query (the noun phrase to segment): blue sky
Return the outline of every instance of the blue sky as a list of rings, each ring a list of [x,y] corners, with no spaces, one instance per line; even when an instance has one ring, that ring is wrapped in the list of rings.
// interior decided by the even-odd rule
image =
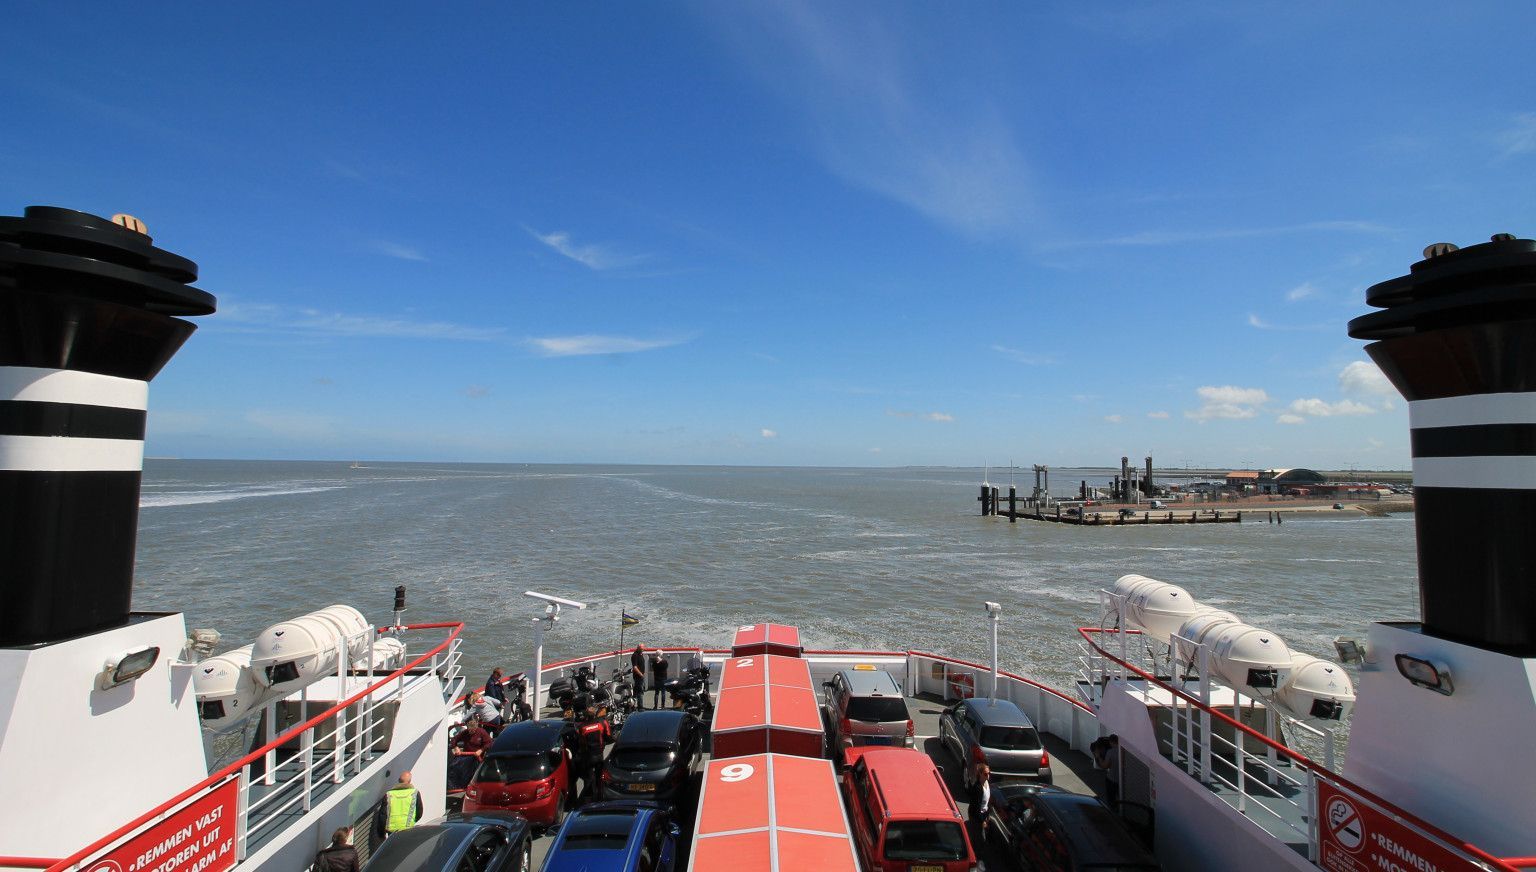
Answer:
[[[515,4],[214,6],[28,4],[8,11],[9,48],[0,57],[0,212],[40,203],[141,217],[161,245],[197,260],[220,307],[152,386],[149,455],[192,457],[867,465],[1106,464],[1152,451],[1162,464],[1405,468],[1408,459],[1405,406],[1344,331],[1369,284],[1402,274],[1429,242],[1477,243],[1495,232],[1536,233],[1536,68],[1528,51],[1536,6],[1342,3],[1278,4]]]

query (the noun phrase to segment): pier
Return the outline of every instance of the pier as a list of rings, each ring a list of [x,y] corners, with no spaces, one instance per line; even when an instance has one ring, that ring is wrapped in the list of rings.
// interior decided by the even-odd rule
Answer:
[[[1163,525],[1186,524],[1242,523],[1243,511],[1201,510],[1125,510],[1110,507],[1108,511],[1092,511],[1086,508],[1072,507],[1064,509],[1061,503],[1054,503],[1048,512],[1044,503],[1027,499],[1020,502],[1016,487],[1010,486],[1004,496],[996,486],[982,485],[979,498],[982,516],[1007,517],[1011,523],[1020,519],[1085,526],[1114,526],[1159,524]],[[1276,518],[1271,514],[1271,523]]]

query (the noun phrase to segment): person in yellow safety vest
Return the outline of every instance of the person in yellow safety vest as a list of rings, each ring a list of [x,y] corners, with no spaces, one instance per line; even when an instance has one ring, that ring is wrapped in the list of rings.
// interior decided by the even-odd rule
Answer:
[[[376,831],[381,839],[414,826],[421,818],[424,812],[420,793],[412,784],[412,772],[406,771],[401,774],[399,782],[389,789],[385,794],[384,801],[380,804],[377,820]]]

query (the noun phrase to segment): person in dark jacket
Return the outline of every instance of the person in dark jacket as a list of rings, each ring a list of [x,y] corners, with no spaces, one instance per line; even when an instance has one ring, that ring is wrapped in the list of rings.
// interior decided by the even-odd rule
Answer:
[[[977,828],[978,834],[984,832],[987,815],[991,803],[990,768],[987,763],[983,762],[977,765],[972,783],[970,787],[968,800],[970,818]]]
[[[637,709],[644,709],[644,687],[646,667],[646,659],[641,646],[637,645],[631,655],[631,677],[636,705]]]
[[[351,844],[353,832],[351,827],[342,827],[335,831],[330,846],[317,853],[314,863],[315,872],[360,872],[360,865],[357,851]]]
[[[486,697],[495,701],[498,708],[505,718],[511,712],[507,706],[506,689],[503,683],[503,670],[497,666],[486,681],[483,692]]]
[[[652,677],[652,684],[654,692],[652,708],[661,709],[665,700],[665,693],[664,686],[668,677],[669,663],[662,651],[657,650],[651,663]]]

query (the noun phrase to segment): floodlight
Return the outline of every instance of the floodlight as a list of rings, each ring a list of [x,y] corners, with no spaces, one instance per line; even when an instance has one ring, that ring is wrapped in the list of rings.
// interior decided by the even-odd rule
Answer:
[[[146,646],[125,652],[107,661],[98,677],[98,685],[103,691],[135,680],[149,671],[157,662],[160,651],[159,646]]]

